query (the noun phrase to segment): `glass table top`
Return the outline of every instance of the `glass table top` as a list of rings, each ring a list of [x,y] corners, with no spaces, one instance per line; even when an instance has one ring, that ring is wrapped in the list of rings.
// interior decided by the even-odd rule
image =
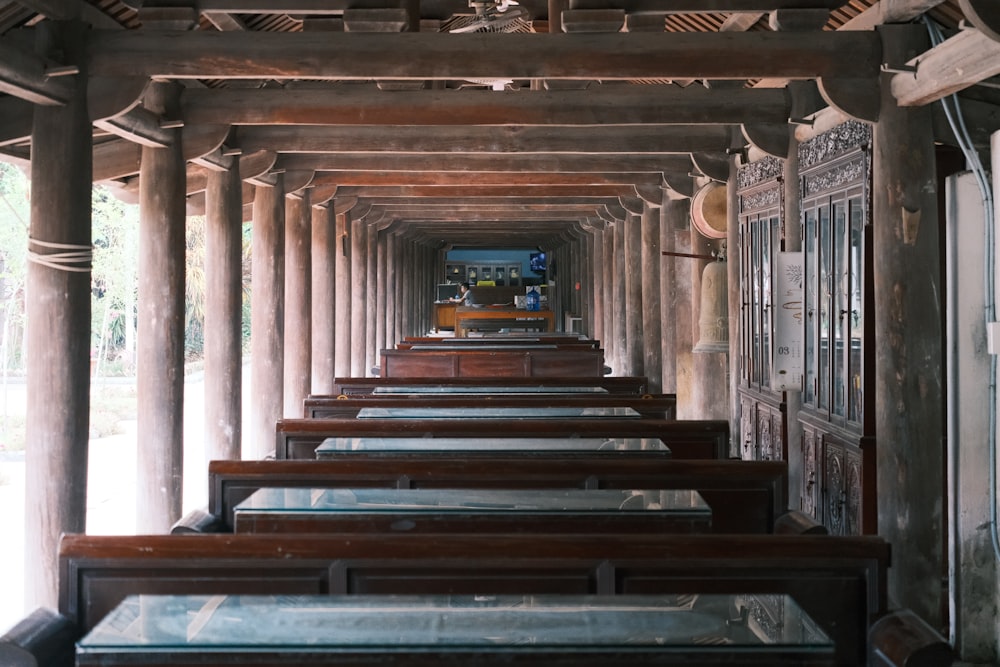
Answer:
[[[222,595],[158,596],[129,596],[77,643],[78,655],[110,650],[220,651],[225,649],[264,650],[321,650],[378,649],[389,652],[474,648],[504,651],[533,651],[574,647],[646,650],[653,648],[704,646],[707,651],[784,646],[832,654],[833,643],[791,599],[784,595],[765,596],[780,607],[781,627],[773,629],[739,620],[748,616],[742,610],[759,603],[758,596],[717,595],[569,596],[550,595],[452,596],[268,596]]]
[[[711,518],[711,510],[698,491],[671,489],[635,490],[609,489],[446,489],[429,488],[407,489],[379,488],[300,488],[266,487],[257,490],[234,507],[236,519],[243,513],[375,513],[384,512],[485,513],[522,513],[529,511],[553,513],[568,512],[605,513],[639,512]]]
[[[449,437],[433,438],[411,437],[334,437],[325,439],[316,450],[317,458],[334,457],[337,453],[350,452],[449,452],[490,454],[502,452],[545,453],[575,453],[657,452],[668,456],[670,449],[658,438],[463,438]]]
[[[591,418],[640,418],[640,413],[629,407],[539,407],[535,408],[517,407],[490,407],[444,408],[425,407],[373,408],[361,408],[357,415],[357,419],[568,419]]]

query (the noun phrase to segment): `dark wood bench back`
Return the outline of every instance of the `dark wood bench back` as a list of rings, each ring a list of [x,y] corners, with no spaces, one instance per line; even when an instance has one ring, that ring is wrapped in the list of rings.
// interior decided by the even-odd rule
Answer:
[[[704,460],[672,460],[643,457],[629,461],[618,457],[550,457],[514,455],[473,456],[404,454],[398,457],[371,457],[359,452],[347,452],[336,460],[308,461],[212,461],[209,465],[209,513],[219,520],[224,530],[233,531],[233,507],[261,487],[517,488],[697,489],[712,509],[713,533],[773,533],[776,518],[787,509],[787,463],[774,461]]]
[[[456,409],[475,407],[575,407],[579,408],[596,407],[630,407],[646,418],[674,419],[676,407],[676,395],[670,394],[631,396],[596,394],[559,394],[513,395],[500,393],[467,395],[429,394],[400,396],[377,394],[360,397],[311,396],[304,399],[304,418],[355,417],[360,409],[366,407],[409,407],[413,406]]]
[[[381,377],[377,378],[345,377],[336,378],[331,393],[335,395],[370,394],[378,387],[383,386],[403,387],[408,385],[437,386],[455,386],[472,383],[478,386],[519,386],[528,383],[539,386],[555,387],[562,386],[589,386],[602,387],[610,393],[640,395],[649,392],[649,380],[644,376],[609,376],[585,378],[573,377],[520,378],[502,377],[481,377],[471,381],[467,378],[425,376],[427,377],[395,378]]]
[[[886,569],[889,564],[889,544],[877,537],[746,535],[659,535],[623,536],[613,542],[588,536],[396,535],[361,536],[174,535],[160,536],[64,536],[60,546],[59,611],[76,622],[81,636],[129,594],[533,594],[766,593],[791,595],[836,642],[838,665],[865,665],[869,624],[887,608]]]
[[[473,378],[480,377],[601,377],[604,372],[604,350],[583,348],[531,349],[494,349],[435,350],[415,349],[383,349],[380,354],[380,376],[388,378],[423,377],[430,376]]]
[[[729,452],[729,422],[725,420],[668,420],[643,418],[633,419],[574,419],[368,419],[333,418],[329,419],[280,419],[276,426],[275,459],[315,459],[315,450],[327,437],[466,437],[471,438],[494,437],[500,434],[510,437],[605,437],[660,438],[671,450],[674,459],[727,459]]]

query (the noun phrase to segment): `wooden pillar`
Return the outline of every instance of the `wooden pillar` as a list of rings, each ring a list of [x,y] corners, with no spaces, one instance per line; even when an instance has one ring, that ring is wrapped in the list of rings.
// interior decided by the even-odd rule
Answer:
[[[643,280],[642,273],[645,269],[642,259],[642,225],[640,216],[633,213],[627,213],[623,228],[624,249],[622,275],[625,287],[623,310],[626,332],[626,345],[625,364],[629,375],[645,375],[644,367],[643,302],[642,286]]]
[[[402,239],[401,256],[401,282],[400,299],[397,303],[401,318],[400,325],[400,333],[401,337],[412,335],[412,329],[413,297],[412,288],[415,277],[414,262],[414,244],[410,240]]]
[[[643,338],[643,371],[650,383],[649,390],[654,393],[660,393],[662,389],[662,358],[661,277],[660,270],[663,257],[660,248],[660,207],[653,207],[645,203],[641,219],[641,230]]]
[[[182,514],[184,351],[186,177],[180,130],[173,130],[174,140],[170,147],[143,147],[140,172],[140,213],[138,301],[137,414],[138,432],[143,434],[137,453],[137,530],[141,533],[165,533]],[[172,84],[153,82],[147,90],[145,105],[152,113],[176,118],[180,87]]]
[[[676,257],[670,254],[663,254],[661,258],[660,271],[660,292],[661,314],[660,325],[661,391],[665,393],[677,393],[676,348],[676,305],[677,301],[676,276]],[[672,253],[676,247],[676,229],[687,217],[689,200],[681,198],[679,194],[671,190],[664,190],[663,202],[659,212],[660,222],[660,242],[661,252]]]
[[[693,353],[691,359],[695,382],[692,387],[694,419],[730,419],[729,398],[728,356],[726,352],[696,351],[701,335],[701,303],[705,268],[717,260],[693,259],[688,261],[692,271],[691,279],[692,329]],[[692,227],[690,234],[693,254],[710,255],[719,251],[717,243],[707,239]]]
[[[285,302],[284,337],[284,417],[301,417],[304,413],[304,400],[311,390],[311,293],[312,279],[311,256],[311,221],[310,190],[306,189],[299,193],[285,197],[285,261],[284,298]]]
[[[934,627],[941,627],[943,560],[943,452],[941,302],[938,223],[935,189],[926,186],[936,181],[931,106],[898,108],[889,89],[889,74],[883,74],[880,120],[874,128],[873,173],[873,217],[876,386],[876,443],[879,534],[894,544],[907,545],[905,558],[896,558],[889,578],[889,596],[895,606],[908,607]],[[886,62],[905,62],[927,49],[927,32],[920,26],[893,25],[880,27]]]
[[[699,417],[695,396],[698,380],[695,375],[693,364],[693,349],[694,316],[692,306],[694,286],[692,280],[691,259],[677,257],[674,263],[675,300],[674,305],[674,343],[675,369],[678,419],[694,419]],[[683,199],[673,217],[674,249],[676,253],[692,253],[690,221],[690,199]]]
[[[242,189],[238,164],[235,160],[228,169],[208,172],[206,195],[205,330],[204,336],[205,362],[205,450],[206,466],[208,460],[237,459],[241,458],[242,414]]]
[[[802,449],[802,427],[797,415],[801,406],[801,389],[785,390],[786,418],[787,431],[784,438],[789,474],[789,508],[802,509],[801,505],[804,486],[804,457]],[[802,247],[800,218],[801,202],[798,195],[800,186],[798,175],[799,168],[798,143],[795,139],[794,126],[790,126],[789,156],[783,161],[784,189],[783,237],[785,251],[801,251]],[[739,383],[739,340],[742,333],[737,333],[736,337],[731,333],[730,348],[736,363],[730,364]],[[733,331],[733,319],[735,311],[737,332],[739,325],[739,304],[730,302],[731,332]],[[735,420],[742,420],[739,396],[735,390],[733,403],[738,407],[733,413]],[[730,241],[730,257],[735,254],[736,246]],[[735,215],[737,221],[729,224],[739,224],[738,210]],[[731,433],[741,433],[738,426]],[[730,299],[735,298],[730,290]],[[740,285],[737,278],[737,290]]]
[[[602,233],[603,237],[603,263],[602,267],[604,283],[602,287],[604,296],[604,346],[606,354],[606,364],[610,366],[614,375],[622,375],[621,367],[617,365],[616,352],[617,342],[615,334],[615,308],[614,304],[615,298],[614,283],[615,279],[614,250],[614,226],[607,223]]]
[[[397,310],[399,283],[399,254],[398,231],[390,230],[386,236],[386,296],[384,316],[386,323],[386,334],[384,348],[393,348],[398,340]]]
[[[372,367],[377,365],[377,319],[380,314],[377,309],[378,295],[378,237],[377,228],[371,224],[366,224],[366,231],[367,248],[365,265],[367,270],[367,287],[366,306],[364,310],[366,318],[365,375],[370,376]]]
[[[71,79],[72,96],[64,106],[35,106],[32,131],[30,236],[27,290],[31,297],[27,301],[27,388],[25,472],[25,601],[28,609],[57,606],[58,538],[62,532],[85,532],[90,400],[89,368],[91,297],[91,275],[90,271],[92,166],[91,127],[87,106],[85,60],[81,55],[86,27],[81,24],[46,21],[38,25],[38,52],[43,55],[59,50],[61,61],[81,63],[81,73]],[[82,253],[80,262],[67,262],[64,267],[40,264],[41,256]],[[68,247],[42,245],[38,242],[61,244]]]
[[[275,426],[282,415],[284,375],[283,369],[284,331],[284,176],[277,173],[274,186],[256,186],[253,207],[251,297],[251,436],[243,458],[260,459],[274,454]]]
[[[380,351],[386,347],[387,335],[387,317],[386,306],[388,298],[388,285],[390,271],[388,257],[388,242],[389,234],[387,229],[383,227],[376,232],[376,260],[377,264],[376,275],[377,286],[375,302],[375,339],[374,354],[370,367],[380,366]]]
[[[589,332],[592,338],[600,341],[604,346],[605,336],[604,321],[606,304],[604,300],[604,286],[605,280],[604,269],[604,244],[603,223],[598,223],[598,227],[591,230],[592,251],[589,260],[592,276],[592,295],[593,303],[591,320]]]
[[[351,302],[351,339],[350,368],[352,377],[366,377],[370,367],[365,368],[367,334],[366,330],[367,290],[367,227],[360,217],[352,217],[350,226]]]
[[[350,216],[348,212],[336,212],[336,245],[335,254],[336,264],[335,269],[336,273],[335,282],[336,289],[335,308],[336,319],[335,330],[335,377],[347,377],[351,375],[351,267],[348,236],[350,225]]]
[[[328,394],[333,391],[335,362],[334,357],[336,328],[335,307],[335,272],[337,247],[336,223],[332,205],[312,206],[311,239],[312,247],[311,256],[312,278],[311,292],[315,296],[312,300],[311,333],[312,350],[311,357],[312,393]]]
[[[627,259],[626,239],[629,213],[625,213],[627,219],[616,221],[614,226],[613,289],[613,302],[614,310],[613,333],[615,341],[615,365],[619,375],[630,375],[632,366],[629,356],[627,315],[628,303],[627,279],[625,275],[628,267]]]

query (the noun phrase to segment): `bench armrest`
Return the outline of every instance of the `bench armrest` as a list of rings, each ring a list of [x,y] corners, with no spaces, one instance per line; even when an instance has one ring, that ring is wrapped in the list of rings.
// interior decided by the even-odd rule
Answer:
[[[781,534],[814,535],[823,535],[828,534],[827,528],[822,524],[818,522],[811,516],[799,510],[789,510],[776,518],[774,524],[774,534]]]
[[[171,526],[170,534],[205,533],[216,533],[227,532],[223,521],[214,515],[203,509],[196,509],[183,516]]]
[[[957,659],[952,648],[945,638],[926,622],[909,609],[900,609],[888,613],[874,622],[869,630],[869,666],[874,667],[948,667]]]
[[[66,617],[50,609],[40,607],[20,621],[0,638],[0,655],[5,666],[20,667],[73,667],[75,660],[75,642],[77,634],[75,624]]]

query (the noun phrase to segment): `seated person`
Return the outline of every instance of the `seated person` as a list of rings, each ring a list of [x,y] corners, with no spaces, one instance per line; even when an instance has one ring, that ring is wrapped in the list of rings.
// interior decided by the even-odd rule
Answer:
[[[459,291],[456,296],[449,299],[450,302],[467,306],[471,306],[475,304],[470,288],[469,283],[464,282],[459,285]]]

